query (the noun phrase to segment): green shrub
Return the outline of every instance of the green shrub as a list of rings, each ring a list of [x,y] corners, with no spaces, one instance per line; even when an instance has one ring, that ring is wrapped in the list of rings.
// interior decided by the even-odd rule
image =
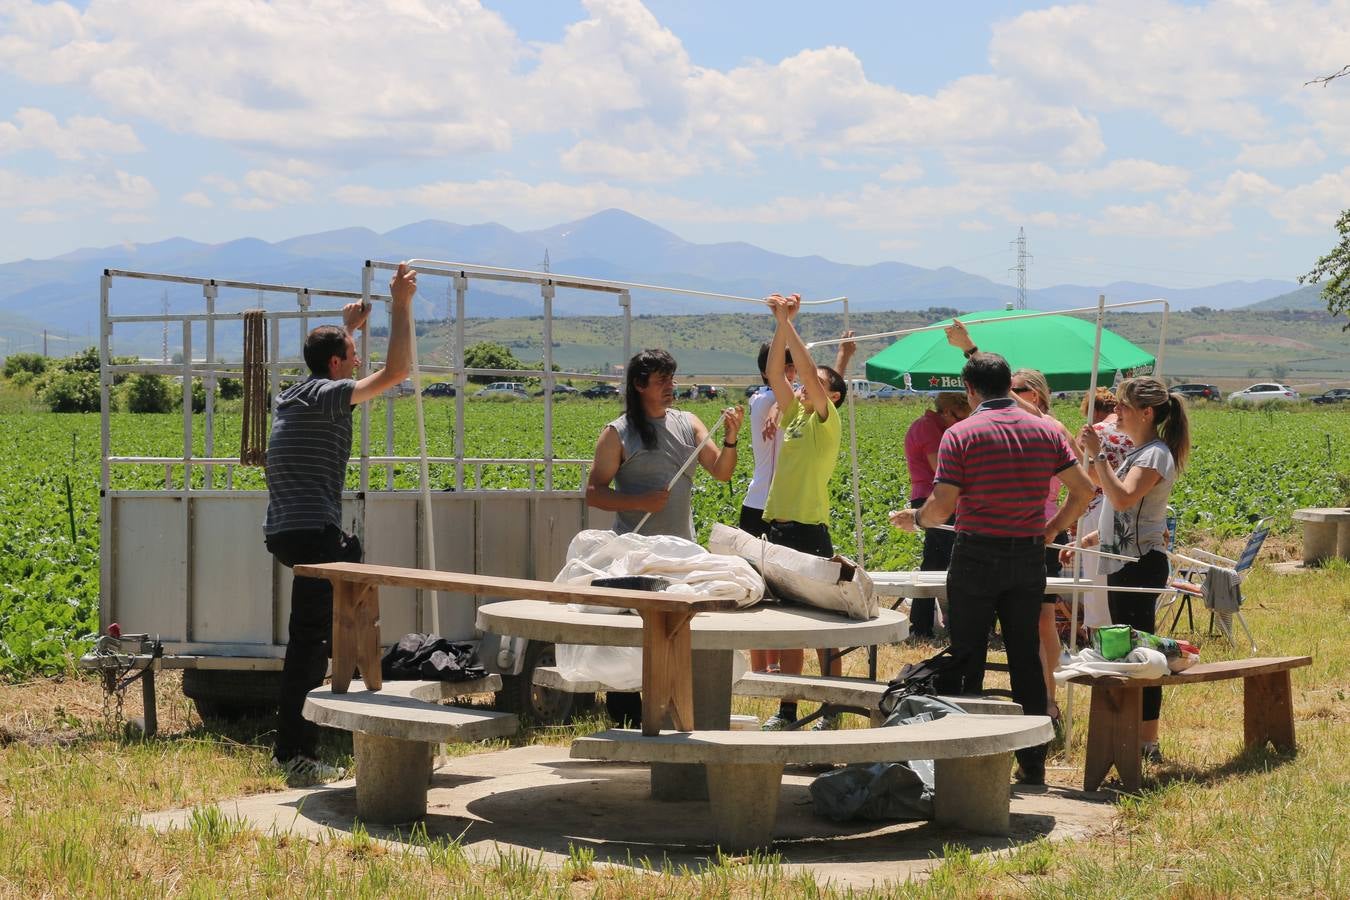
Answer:
[[[40,400],[53,412],[61,413],[76,412],[98,412],[100,408],[100,384],[97,372],[73,371],[55,371],[47,374],[39,391]]]
[[[173,411],[174,397],[168,380],[163,376],[152,374],[135,374],[129,378],[125,388],[125,394],[128,411],[135,413],[161,413]]]
[[[46,357],[36,353],[17,353],[6,358],[4,368],[4,377],[13,380],[22,375],[27,375],[30,381],[32,377],[43,374],[48,369],[48,361]]]

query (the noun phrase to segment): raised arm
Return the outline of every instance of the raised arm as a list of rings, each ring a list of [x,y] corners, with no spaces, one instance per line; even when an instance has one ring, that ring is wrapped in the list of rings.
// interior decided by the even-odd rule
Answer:
[[[827,420],[833,405],[830,400],[827,387],[820,377],[808,349],[793,325],[791,319],[800,308],[800,295],[794,294],[784,300],[790,305],[788,318],[779,322],[779,330],[784,330],[788,349],[797,365],[798,372],[806,397],[806,403],[817,415],[820,420]]]
[[[793,389],[786,376],[786,366],[785,353],[787,345],[787,330],[791,330],[789,310],[786,299],[776,293],[765,300],[776,320],[776,326],[766,362],[765,376],[774,395],[779,414],[788,409],[793,399]],[[803,358],[809,361],[809,356]]]
[[[851,339],[854,335],[854,330],[847,330],[842,333],[843,342],[837,345],[837,350],[833,368],[842,376],[847,377],[847,370],[851,360],[857,349],[857,343]]]
[[[384,365],[380,370],[357,381],[351,403],[355,405],[374,398],[403,381],[408,375],[411,357],[412,323],[411,305],[416,291],[416,272],[402,262],[389,283],[392,300],[388,354]],[[344,321],[350,334],[357,328],[364,328],[369,309],[353,303],[344,312]],[[349,315],[347,311],[352,305],[361,309],[361,314]]]
[[[1088,464],[1093,468],[1104,495],[1115,509],[1120,510],[1136,505],[1162,478],[1161,473],[1154,469],[1137,466],[1132,467],[1122,480],[1106,460],[1098,460],[1102,446],[1100,437],[1089,424],[1080,431],[1080,438],[1087,453]]]

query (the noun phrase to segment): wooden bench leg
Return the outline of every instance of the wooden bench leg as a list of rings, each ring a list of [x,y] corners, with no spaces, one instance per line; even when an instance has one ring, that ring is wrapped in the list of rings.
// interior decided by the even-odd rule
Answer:
[[[1291,676],[1289,669],[1244,678],[1244,740],[1246,748],[1263,747],[1268,740],[1278,751],[1291,752],[1296,748],[1292,703]]]
[[[433,745],[422,741],[412,741],[354,732],[353,741],[357,771],[356,786],[356,808],[358,819],[375,824],[398,824],[413,821],[426,815],[427,795],[431,771]]]
[[[332,670],[332,693],[337,694],[347,693],[357,662],[355,592],[354,585],[338,579],[330,579],[333,591],[333,616],[331,642]]]
[[[1139,789],[1142,777],[1142,766],[1139,736],[1142,712],[1142,687],[1108,687],[1096,686],[1091,688],[1091,703],[1087,739],[1084,784],[1084,791],[1096,791],[1114,764],[1125,791],[1134,792]]]
[[[935,760],[934,819],[940,824],[982,834],[1003,835],[1009,833],[1010,801],[1010,774],[1013,755],[1011,751],[985,756]]]
[[[642,682],[643,698],[642,731],[646,736],[658,735],[667,716],[676,731],[694,730],[693,680],[690,623],[693,614],[681,612],[643,611],[643,665]]]
[[[771,843],[781,789],[783,764],[707,764],[706,769],[713,828],[713,841],[724,850],[746,850],[766,847]]]
[[[380,619],[378,587],[374,585],[362,585],[355,588],[355,646],[356,659],[366,690],[377,691],[382,688],[382,677],[379,641],[380,637]]]

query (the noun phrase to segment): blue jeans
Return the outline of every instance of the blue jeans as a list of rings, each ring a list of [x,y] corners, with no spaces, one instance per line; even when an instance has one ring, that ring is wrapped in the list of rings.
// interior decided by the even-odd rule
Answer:
[[[1012,696],[1027,715],[1046,715],[1047,698],[1041,665],[1038,624],[1046,580],[1044,538],[996,538],[962,532],[956,535],[947,582],[950,638],[953,648],[971,652],[964,669],[939,677],[936,687],[944,694],[980,694],[983,689],[988,637],[996,617],[1000,623],[1008,660]],[[1018,759],[1026,767],[1044,763],[1045,745],[1016,751]]]

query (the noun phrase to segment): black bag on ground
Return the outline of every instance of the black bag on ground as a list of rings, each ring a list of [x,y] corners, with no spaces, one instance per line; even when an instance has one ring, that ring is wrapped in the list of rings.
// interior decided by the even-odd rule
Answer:
[[[886,690],[879,702],[879,709],[889,717],[903,698],[917,694],[932,696],[938,693],[936,686],[937,679],[944,674],[957,671],[964,667],[969,656],[969,651],[958,651],[951,646],[921,662],[906,664],[894,679],[890,681]]]
[[[476,645],[470,642],[453,642],[439,636],[412,633],[404,636],[386,653],[381,662],[382,676],[387,680],[402,680],[463,681],[486,677],[486,670],[478,663]]]

